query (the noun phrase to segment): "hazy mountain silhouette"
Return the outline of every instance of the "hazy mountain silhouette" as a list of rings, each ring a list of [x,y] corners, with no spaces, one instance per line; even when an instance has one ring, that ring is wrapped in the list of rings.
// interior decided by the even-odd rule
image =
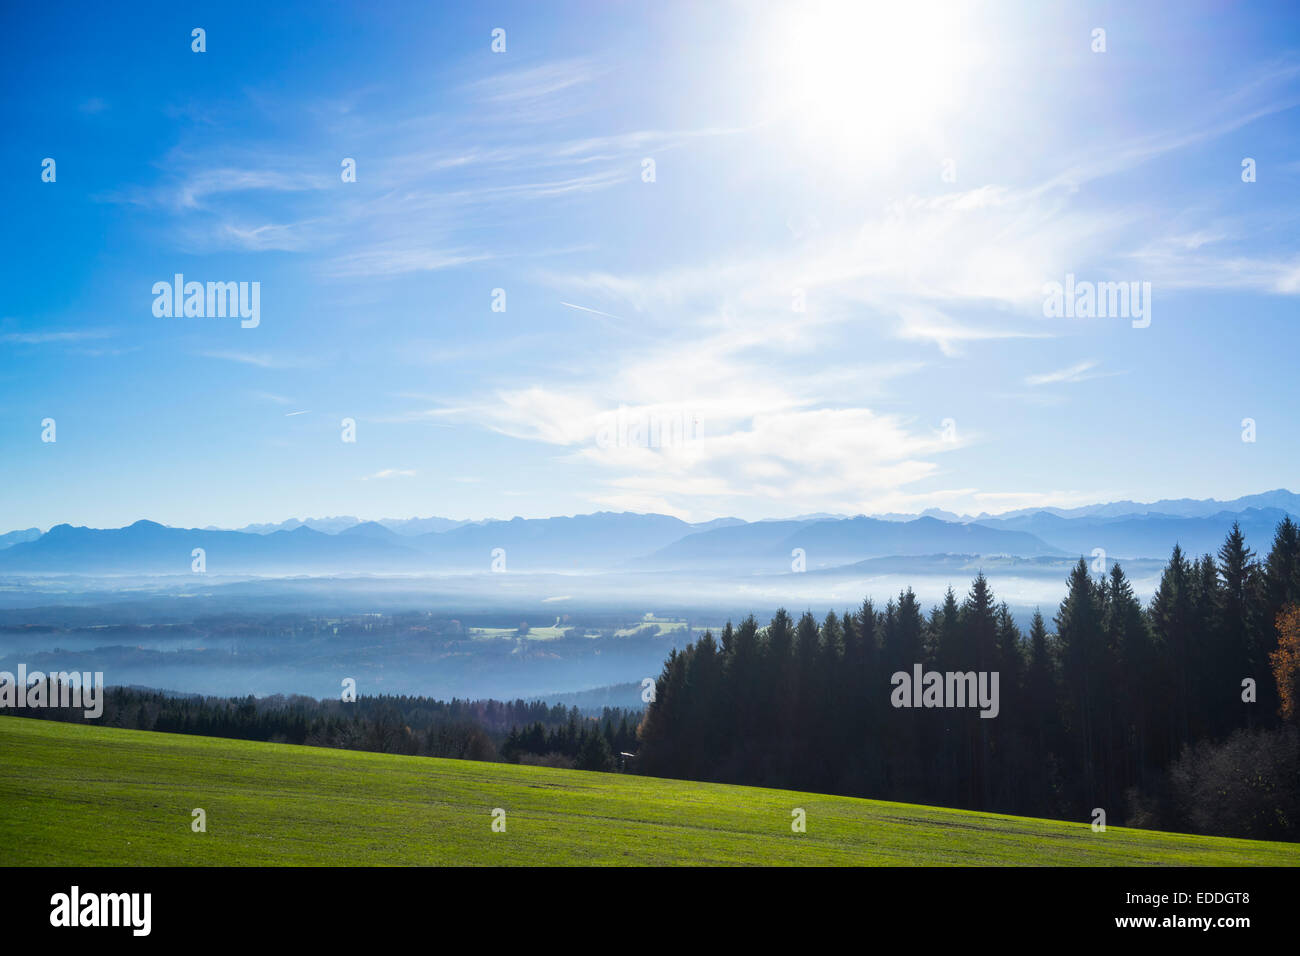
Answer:
[[[333,534],[309,526],[317,519],[291,519],[292,528],[269,531],[171,528],[145,519],[120,529],[94,529],[61,524],[42,535],[36,528],[0,535],[0,573],[128,574],[190,573],[193,549],[203,548],[208,573],[300,574],[475,573],[491,571],[496,548],[506,571],[642,571],[683,570],[741,574],[790,572],[795,549],[802,549],[807,571],[891,557],[940,561],[943,555],[1008,555],[1026,558],[1090,555],[1100,547],[1110,559],[1165,558],[1176,542],[1193,555],[1216,552],[1235,520],[1257,553],[1266,552],[1278,523],[1300,505],[1300,496],[1280,490],[1241,498],[1233,502],[1271,502],[1270,507],[1210,508],[1222,502],[1163,502],[1188,514],[1149,511],[1111,515],[1109,511],[1132,503],[1099,506],[1089,514],[1064,514],[1055,509],[1040,509],[972,520],[946,520],[938,516],[812,517],[751,522],[728,518],[694,524],[667,515],[604,512],[566,517],[452,522],[448,519],[401,519],[405,528],[421,527],[420,522],[451,522],[446,530],[409,534],[394,529],[391,522],[333,518],[317,522],[341,528]]]
[[[0,551],[14,545],[34,540],[40,537],[42,532],[36,527],[26,529],[13,531],[4,534],[0,534]]]
[[[951,523],[928,517],[903,522],[860,517],[836,520],[762,522],[692,534],[646,557],[637,565],[655,569],[692,568],[758,572],[790,571],[794,549],[803,549],[807,569],[833,567],[873,557],[965,553],[1038,555],[1059,554],[1060,550],[1024,531],[989,528],[976,524]]]

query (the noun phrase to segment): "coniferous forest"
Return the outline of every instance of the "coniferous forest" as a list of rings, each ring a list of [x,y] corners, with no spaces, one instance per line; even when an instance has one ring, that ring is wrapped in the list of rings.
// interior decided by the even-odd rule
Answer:
[[[1300,655],[1300,533],[1289,517],[1278,526],[1268,554],[1258,558],[1235,525],[1217,555],[1192,558],[1175,547],[1150,603],[1143,607],[1118,563],[1096,576],[1082,557],[1069,575],[1065,596],[1049,622],[1038,612],[1024,634],[981,573],[962,598],[949,589],[943,604],[926,611],[909,588],[882,606],[871,603],[817,620],[808,612],[797,620],[781,609],[764,628],[751,616],[668,657],[641,729],[640,773],[1088,821],[1101,809],[1108,824],[1274,839],[1300,839],[1300,736],[1297,732]],[[998,672],[1001,703],[996,717],[983,718],[976,707],[894,707],[892,674],[911,673],[918,663],[928,672]]]
[[[599,771],[621,769],[620,753],[635,748],[638,711],[606,706],[598,716],[542,701],[444,700],[404,696],[360,696],[350,703],[299,696],[224,698],[181,695],[121,686],[105,689],[102,716],[90,720],[81,706],[13,707],[11,713],[26,718],[97,724],[127,729],[442,758],[521,763]],[[56,701],[58,684],[47,676],[48,699]]]

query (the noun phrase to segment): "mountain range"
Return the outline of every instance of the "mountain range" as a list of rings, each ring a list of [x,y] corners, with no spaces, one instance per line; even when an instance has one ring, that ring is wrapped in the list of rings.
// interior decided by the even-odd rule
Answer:
[[[348,517],[286,521],[278,525],[251,525],[238,530],[174,528],[145,520],[114,530],[58,525],[43,534],[33,528],[0,535],[0,572],[19,574],[179,574],[191,572],[199,548],[206,571],[222,575],[476,573],[489,571],[638,572],[684,571],[735,574],[778,574],[792,571],[843,568],[874,559],[954,555],[1005,555],[1025,558],[1091,556],[1101,548],[1110,559],[1165,558],[1176,542],[1191,554],[1215,553],[1235,521],[1257,552],[1267,552],[1277,525],[1286,515],[1300,516],[1300,496],[1280,490],[1224,502],[1183,499],[1146,505],[1122,502],[1072,509],[1023,510],[973,519],[938,514],[869,516],[812,515],[793,519],[746,522],[731,517],[693,524],[667,515],[608,512],[553,518],[465,521],[437,517],[364,521]]]

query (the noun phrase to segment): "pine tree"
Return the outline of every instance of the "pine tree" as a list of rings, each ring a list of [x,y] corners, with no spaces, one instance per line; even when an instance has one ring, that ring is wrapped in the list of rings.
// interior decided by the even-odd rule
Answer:
[[[608,771],[613,769],[612,754],[605,734],[597,724],[583,730],[581,736],[575,764],[577,769],[593,771]]]
[[[1169,717],[1167,746],[1161,762],[1167,764],[1191,738],[1189,661],[1192,654],[1193,630],[1191,590],[1192,569],[1179,546],[1175,545],[1151,603],[1149,615],[1163,664],[1170,677],[1169,696],[1164,708]]]
[[[997,652],[997,626],[995,616],[994,599],[986,578],[981,570],[973,581],[971,589],[961,607],[961,623],[966,645],[964,649],[970,657],[959,663],[958,670],[996,670]]]
[[[964,634],[961,626],[960,609],[953,590],[950,585],[946,590],[944,601],[932,617],[930,628],[933,642],[931,657],[939,671],[960,670],[962,662],[970,660],[973,656],[964,645]]]
[[[1250,724],[1254,716],[1254,707],[1240,701],[1240,686],[1243,678],[1253,678],[1257,685],[1267,680],[1268,662],[1259,633],[1263,612],[1263,580],[1261,570],[1238,525],[1235,521],[1232,529],[1218,554],[1219,598],[1218,615],[1220,638],[1216,643],[1215,668],[1217,674],[1212,686],[1218,718],[1214,731],[1220,735],[1243,723]]]
[[[1124,779],[1143,781],[1146,766],[1153,760],[1153,726],[1158,721],[1152,702],[1168,697],[1163,693],[1165,672],[1156,654],[1147,618],[1120,564],[1116,562],[1112,565],[1106,590],[1107,599],[1103,622],[1107,652],[1112,663],[1111,678],[1115,736],[1111,744],[1116,752],[1114,759]]]
[[[1074,751],[1082,790],[1077,797],[1085,802],[1104,797],[1098,766],[1097,727],[1099,720],[1101,683],[1105,669],[1104,636],[1100,620],[1101,602],[1097,586],[1092,580],[1085,560],[1081,557],[1068,578],[1068,591],[1056,617],[1057,633],[1060,646],[1067,729],[1074,742]]]

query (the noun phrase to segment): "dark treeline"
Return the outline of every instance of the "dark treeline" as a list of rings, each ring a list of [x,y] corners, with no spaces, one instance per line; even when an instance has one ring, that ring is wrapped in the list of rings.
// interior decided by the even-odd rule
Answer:
[[[7,712],[20,716],[153,731],[402,754],[493,761],[524,761],[597,770],[616,770],[615,754],[632,746],[640,713],[606,707],[599,718],[586,717],[577,709],[539,702],[453,699],[448,701],[409,696],[362,696],[351,702],[296,696],[229,698],[171,695],[149,690],[116,687],[105,689],[103,713],[98,719],[86,719],[83,707],[15,708]],[[538,734],[542,743],[540,749],[532,749]],[[520,726],[530,728],[523,736],[515,729]],[[532,753],[547,759],[528,760]]]
[[[502,757],[511,762],[599,771],[606,771],[625,768],[621,755],[635,750],[637,743],[637,724],[641,715],[635,714],[630,721],[628,712],[606,708],[600,720],[581,724],[573,718],[565,724],[548,729],[541,721],[521,729],[512,729],[501,749]]]
[[[1095,579],[1080,558],[1050,629],[1039,612],[1024,635],[981,573],[963,600],[951,593],[926,615],[910,588],[880,608],[867,601],[857,610],[795,620],[782,609],[761,629],[752,616],[669,656],[642,726],[639,771],[658,775],[769,786],[1086,821],[1101,807],[1109,823],[1300,840],[1300,750],[1295,727],[1300,615],[1278,616],[1300,599],[1300,535],[1289,517],[1278,528],[1267,559],[1258,561],[1235,526],[1217,556],[1192,560],[1176,546],[1151,603],[1143,608],[1118,564]],[[903,708],[891,703],[895,672],[912,673],[915,664],[934,672],[998,672],[1000,708],[996,718],[982,718],[978,708]]]

